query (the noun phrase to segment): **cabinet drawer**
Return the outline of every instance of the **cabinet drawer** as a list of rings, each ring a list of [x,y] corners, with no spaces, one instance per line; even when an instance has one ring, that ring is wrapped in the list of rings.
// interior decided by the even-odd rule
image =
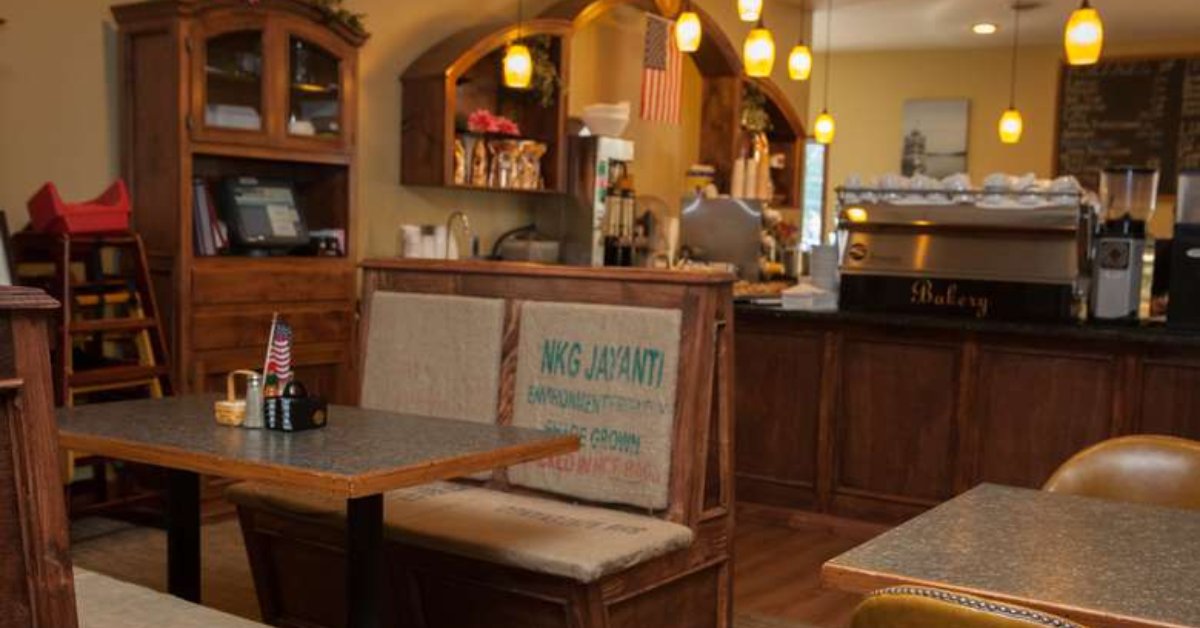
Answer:
[[[198,313],[193,316],[192,335],[192,348],[197,351],[254,347],[261,347],[264,354],[274,311],[269,308],[255,308],[255,311],[219,312],[208,312]],[[292,327],[295,344],[347,341],[351,339],[355,322],[353,312],[346,303],[332,303],[325,306],[287,308],[278,310],[279,314]]]
[[[317,258],[289,258],[285,260],[264,260],[252,263],[225,264],[221,263],[197,264],[193,272],[193,301],[199,305],[230,303],[297,302],[353,300],[355,291],[354,266],[344,263],[333,263]]]

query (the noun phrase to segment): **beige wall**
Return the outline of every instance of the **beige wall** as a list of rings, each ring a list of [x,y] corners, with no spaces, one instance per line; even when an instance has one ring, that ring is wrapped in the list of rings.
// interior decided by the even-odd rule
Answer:
[[[16,0],[4,3],[0,16],[9,22],[0,28],[0,207],[8,211],[10,226],[20,228],[27,220],[24,205],[29,195],[45,180],[54,180],[68,200],[95,196],[118,173],[115,41],[108,0]],[[399,186],[400,73],[422,52],[450,34],[476,25],[514,19],[517,0],[348,0],[348,8],[365,14],[371,38],[362,50],[360,66],[362,89],[357,199],[364,219],[360,222],[367,255],[389,255],[395,251],[395,233],[400,223],[441,222],[450,210],[466,210],[486,245],[502,231],[529,220],[532,200],[495,194],[455,192]],[[732,2],[725,0],[700,0],[697,4],[709,11],[739,45],[749,27],[737,21]],[[798,9],[780,6],[767,16],[771,26],[779,30],[781,54],[796,35],[800,22]],[[801,112],[805,109],[805,86],[783,85]],[[529,0],[524,3],[527,16],[539,12],[552,0]],[[783,63],[777,64],[777,80],[787,83]],[[639,149],[641,156],[654,155],[652,146]]]
[[[995,125],[1008,102],[1010,52],[1005,48],[841,53],[833,56],[829,106],[837,122],[837,136],[830,150],[829,192],[852,172],[868,177],[899,171],[902,145],[901,119],[903,102],[910,99],[965,98],[970,100],[968,155],[969,173],[978,185],[991,172],[1034,173],[1041,177],[1052,176],[1060,54],[1059,47],[1022,48],[1019,57],[1016,103],[1025,120],[1025,132],[1021,142],[1013,146],[1000,143]],[[1106,54],[1120,56],[1200,52],[1200,40],[1181,42],[1159,42],[1137,46],[1110,46]],[[813,79],[814,91],[809,104],[809,118],[815,117],[822,107],[824,56],[819,56]],[[1169,209],[1171,199],[1163,199],[1162,209]],[[1169,210],[1159,214],[1169,222]]]
[[[686,169],[698,159],[700,137],[701,78],[694,64],[686,58],[683,65],[680,125],[645,122],[637,114],[641,91],[642,55],[645,20],[643,13],[630,7],[623,7],[606,14],[575,35],[572,43],[570,116],[580,116],[586,106],[595,103],[613,103],[629,101],[633,109],[631,121],[623,136],[635,142],[635,161],[631,171],[639,195],[652,195],[668,203],[668,207],[677,208],[684,188]]]

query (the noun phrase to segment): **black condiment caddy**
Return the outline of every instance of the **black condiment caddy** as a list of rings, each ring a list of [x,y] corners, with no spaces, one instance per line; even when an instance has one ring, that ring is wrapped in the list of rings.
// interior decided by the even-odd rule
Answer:
[[[286,386],[281,396],[266,398],[264,408],[264,422],[267,429],[289,432],[303,431],[325,427],[328,417],[326,400],[317,396],[309,396],[304,386],[298,382],[292,382]]]

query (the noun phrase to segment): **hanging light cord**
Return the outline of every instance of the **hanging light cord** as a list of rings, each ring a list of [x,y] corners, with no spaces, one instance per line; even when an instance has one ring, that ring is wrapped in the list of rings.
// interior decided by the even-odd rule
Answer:
[[[518,42],[522,39],[523,22],[523,0],[518,0],[518,17],[517,30],[516,37]]]
[[[1019,34],[1021,5],[1015,2],[1013,6],[1014,17],[1013,40],[1012,47],[1010,77],[1010,94],[1009,109],[1015,108],[1015,101],[1017,70],[1018,66],[1017,61]]]
[[[807,13],[807,0],[802,0],[801,5],[801,18],[800,25],[799,44],[804,44],[805,40]]]
[[[831,35],[833,8],[833,0],[827,0],[827,7],[826,34],[826,53],[825,55],[826,59],[824,81],[823,106],[823,111],[827,112],[828,108],[830,85],[830,78],[832,65],[831,60],[831,54],[832,42]]]

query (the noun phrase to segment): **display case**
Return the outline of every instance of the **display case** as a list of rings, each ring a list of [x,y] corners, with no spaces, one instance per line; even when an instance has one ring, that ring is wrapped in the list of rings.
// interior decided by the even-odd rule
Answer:
[[[122,175],[129,184],[133,207],[132,226],[142,236],[167,333],[175,383],[183,391],[218,390],[229,370],[261,368],[271,319],[276,312],[292,324],[295,341],[293,360],[297,376],[314,392],[336,400],[351,399],[356,385],[354,351],[356,220],[354,203],[357,51],[367,34],[305,0],[155,0],[112,7],[119,28]],[[309,229],[342,233],[337,255],[317,257],[298,250],[265,257],[248,257],[197,235],[224,217],[207,195],[232,176],[287,182]]]

